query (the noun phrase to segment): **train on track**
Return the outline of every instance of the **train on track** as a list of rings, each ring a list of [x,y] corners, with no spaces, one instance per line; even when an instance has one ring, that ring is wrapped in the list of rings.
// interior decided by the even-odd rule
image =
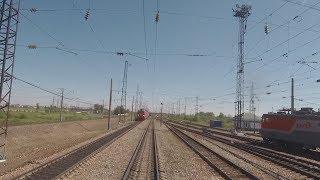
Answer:
[[[276,113],[270,113],[262,115],[262,121],[261,126],[260,133],[263,139],[267,143],[274,143],[282,145],[290,149],[315,149],[320,146],[320,112],[316,112],[311,108],[302,108],[298,111],[283,110]]]
[[[148,111],[145,109],[140,109],[137,113],[136,119],[134,120],[139,121],[143,121],[147,119],[150,115]]]

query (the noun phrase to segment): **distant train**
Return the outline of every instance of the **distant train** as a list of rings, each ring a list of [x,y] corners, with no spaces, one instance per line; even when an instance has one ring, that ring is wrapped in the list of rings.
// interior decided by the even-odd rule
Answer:
[[[144,109],[141,109],[137,112],[136,121],[142,121],[146,120],[149,116],[149,112],[148,111]]]
[[[310,149],[315,149],[320,146],[320,112],[316,112],[311,108],[301,108],[301,110],[289,113],[289,111],[282,111],[275,113],[264,114],[262,117],[261,129],[260,130],[261,135],[264,141],[268,143],[276,143],[287,147],[290,149],[303,149],[301,148]]]

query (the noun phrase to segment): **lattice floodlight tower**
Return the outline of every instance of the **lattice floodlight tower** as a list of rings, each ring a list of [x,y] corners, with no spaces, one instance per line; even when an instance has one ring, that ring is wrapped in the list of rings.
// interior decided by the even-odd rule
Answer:
[[[238,50],[239,52],[237,65],[236,82],[236,91],[235,112],[235,128],[237,129],[241,129],[241,122],[243,118],[244,108],[244,40],[246,29],[247,19],[251,13],[250,14],[251,9],[251,5],[241,5],[241,6],[237,4],[235,9],[233,9],[234,17],[237,17],[239,20],[239,35]]]

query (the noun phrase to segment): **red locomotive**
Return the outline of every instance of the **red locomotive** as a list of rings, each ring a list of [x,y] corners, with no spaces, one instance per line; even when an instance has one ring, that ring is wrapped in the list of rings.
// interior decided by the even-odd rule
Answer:
[[[136,121],[142,121],[146,120],[149,116],[149,112],[148,111],[144,109],[140,109],[137,113]]]
[[[282,111],[275,113],[264,114],[262,117],[261,129],[260,131],[261,135],[266,142],[270,143],[270,142],[284,145],[290,148],[300,149],[302,148],[311,149],[315,149],[320,146],[320,112],[316,112],[311,108],[301,108],[301,110],[289,113],[289,111]]]

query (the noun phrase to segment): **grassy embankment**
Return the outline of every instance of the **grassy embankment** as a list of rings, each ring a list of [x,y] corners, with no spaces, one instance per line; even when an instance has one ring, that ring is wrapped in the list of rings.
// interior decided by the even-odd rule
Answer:
[[[10,111],[9,121],[9,125],[19,125],[32,124],[47,123],[51,123],[60,122],[60,113],[58,112],[46,112],[41,110],[35,111],[31,110],[33,111],[22,109],[24,110],[18,109],[12,109],[12,111]],[[67,112],[63,112],[62,114],[63,118],[63,122],[72,121],[91,120],[98,119],[102,118],[101,114],[85,113]],[[0,112],[0,119],[4,118],[4,116],[3,112]]]

